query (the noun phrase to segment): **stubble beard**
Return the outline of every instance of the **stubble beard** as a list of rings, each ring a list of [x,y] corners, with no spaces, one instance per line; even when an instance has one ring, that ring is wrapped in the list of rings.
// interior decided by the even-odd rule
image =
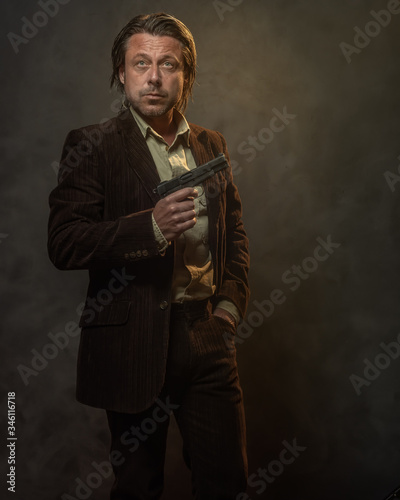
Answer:
[[[145,96],[139,94],[139,97],[135,98],[130,98],[127,96],[128,101],[135,111],[136,111],[141,115],[145,117],[159,117],[164,115],[168,113],[177,104],[178,100],[177,98],[173,99],[169,98],[168,94],[161,94],[163,98],[167,98],[167,101],[163,103],[152,102],[146,103],[144,102]]]

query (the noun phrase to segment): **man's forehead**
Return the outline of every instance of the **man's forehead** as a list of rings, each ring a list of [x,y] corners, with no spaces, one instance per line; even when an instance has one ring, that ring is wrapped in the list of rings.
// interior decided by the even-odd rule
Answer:
[[[179,58],[182,56],[182,45],[180,41],[173,37],[169,36],[164,36],[154,35],[147,33],[139,33],[131,36],[127,45],[127,51],[132,52],[156,52],[161,54],[172,53]]]

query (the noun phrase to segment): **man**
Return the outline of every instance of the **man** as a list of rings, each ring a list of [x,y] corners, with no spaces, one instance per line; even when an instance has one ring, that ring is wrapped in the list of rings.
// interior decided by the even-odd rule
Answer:
[[[111,460],[115,476],[111,499],[159,499],[163,489],[163,473],[167,431],[172,410],[183,438],[185,462],[191,468],[194,497],[203,500],[233,500],[246,486],[247,469],[243,404],[236,366],[234,335],[237,323],[244,316],[248,300],[248,243],[241,219],[241,202],[229,168],[219,172],[197,189],[184,188],[162,199],[154,191],[159,183],[196,167],[227,151],[222,134],[187,123],[183,115],[195,81],[196,51],[192,35],[184,24],[170,15],[159,13],[134,17],[115,38],[112,54],[113,70],[112,81],[125,95],[126,109],[106,123],[73,131],[67,137],[62,156],[59,183],[50,195],[49,256],[59,269],[89,269],[90,282],[80,324],[82,328],[78,362],[77,398],[81,403],[106,409],[111,435]]]

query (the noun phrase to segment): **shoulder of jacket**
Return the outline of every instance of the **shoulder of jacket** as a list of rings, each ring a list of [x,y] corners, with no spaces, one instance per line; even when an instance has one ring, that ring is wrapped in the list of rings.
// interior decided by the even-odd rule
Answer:
[[[116,132],[128,122],[130,121],[131,115],[129,112],[123,111],[117,115],[108,119],[104,119],[99,123],[91,124],[76,128],[71,130],[69,134],[82,133],[97,130],[101,131],[104,133]]]
[[[208,129],[204,127],[191,123],[189,123],[189,125],[191,132],[195,134],[197,136],[199,136],[203,134],[207,136],[210,140],[219,142],[221,141],[225,142],[225,140],[223,136],[219,131]]]

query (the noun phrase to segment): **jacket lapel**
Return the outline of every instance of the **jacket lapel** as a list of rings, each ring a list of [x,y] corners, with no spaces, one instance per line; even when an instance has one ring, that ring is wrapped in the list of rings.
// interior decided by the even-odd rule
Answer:
[[[126,157],[128,164],[132,168],[142,184],[144,189],[155,204],[160,199],[158,194],[154,193],[153,191],[161,181],[155,164],[144,138],[134,118],[128,109],[118,116],[118,132],[122,134]]]
[[[126,158],[128,164],[133,170],[141,182],[144,189],[155,205],[159,200],[159,195],[153,191],[161,181],[156,166],[143,136],[134,118],[129,110],[126,110],[118,116],[118,132],[122,134]],[[190,142],[191,149],[197,166],[201,165],[211,160],[216,156],[212,149],[207,132],[203,130],[198,135],[191,129]],[[216,224],[218,220],[218,196],[208,196],[207,201],[209,212],[210,222]],[[204,181],[204,188],[206,192],[215,193],[217,187],[215,177]]]
[[[197,135],[191,129],[190,142],[191,148],[197,167],[215,158],[217,155],[213,152],[207,132],[204,130]],[[207,198],[207,193],[214,193],[216,192],[218,175],[208,179],[204,183],[204,188],[208,202],[210,203],[213,198],[216,203],[218,201],[215,196],[208,196]]]
[[[220,174],[215,176],[204,181],[204,188],[206,195],[208,219],[208,237],[210,250],[212,255],[212,259],[215,267],[214,282],[218,283],[219,277],[219,262],[217,252],[220,228],[220,196],[214,194],[219,193],[219,190],[216,179]],[[203,130],[197,136],[191,129],[190,142],[191,150],[197,165],[199,166],[211,160],[216,156],[212,149],[207,132]]]
[[[209,161],[214,157],[208,136],[205,130],[196,135],[191,128],[190,139],[190,144],[193,155],[196,162],[197,166],[199,166]]]

